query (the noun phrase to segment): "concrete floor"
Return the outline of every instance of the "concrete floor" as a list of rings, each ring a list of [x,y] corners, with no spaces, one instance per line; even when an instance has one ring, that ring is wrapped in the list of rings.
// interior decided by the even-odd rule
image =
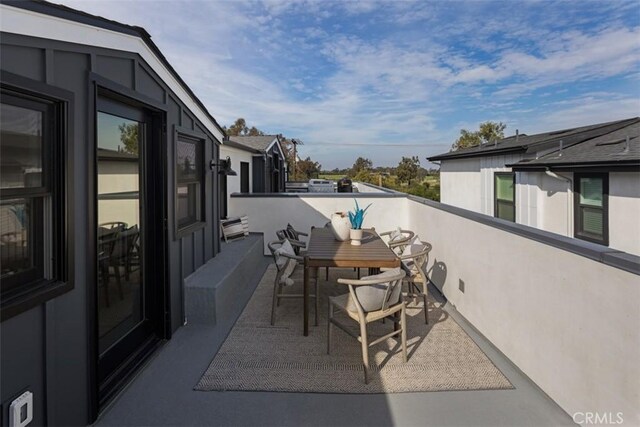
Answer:
[[[447,311],[462,327],[512,383],[515,389],[494,391],[456,391],[369,395],[251,392],[201,392],[192,390],[226,337],[228,330],[204,325],[188,325],[179,329],[130,384],[102,414],[95,426],[204,425],[236,426],[294,426],[307,425],[320,426],[359,425],[440,426],[547,426],[574,425],[571,418],[482,336],[452,308],[448,307]],[[262,266],[256,266],[256,285],[269,261],[266,257]],[[250,292],[239,297],[245,304],[250,296]]]

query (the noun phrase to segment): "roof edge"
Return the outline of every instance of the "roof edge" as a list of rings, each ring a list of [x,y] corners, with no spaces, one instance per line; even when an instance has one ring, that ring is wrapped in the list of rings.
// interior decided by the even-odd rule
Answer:
[[[218,129],[224,137],[226,133],[224,129],[217,121],[169,62],[157,46],[152,40],[150,34],[142,27],[129,25],[85,12],[62,5],[53,3],[43,0],[0,0],[0,4],[17,8],[78,23],[105,29],[140,38],[149,48],[152,52],[178,82],[202,111],[212,122]]]

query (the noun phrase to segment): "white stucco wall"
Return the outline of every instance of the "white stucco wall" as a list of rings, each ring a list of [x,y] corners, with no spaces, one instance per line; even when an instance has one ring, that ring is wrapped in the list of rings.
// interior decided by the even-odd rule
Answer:
[[[518,210],[524,212],[531,212],[530,217],[525,219],[521,213],[518,217],[518,222],[527,225],[569,237],[574,237],[574,209],[573,174],[567,172],[558,174],[571,179],[571,184],[564,180],[557,179],[540,172],[518,172],[520,182],[517,187],[517,202]],[[640,255],[640,173],[628,172],[609,173],[609,247],[636,255]],[[532,221],[534,210],[537,223]],[[537,207],[531,205],[535,201]]]
[[[241,192],[241,162],[245,162],[249,163],[249,192],[253,192],[253,178],[252,161],[253,153],[233,147],[222,145],[220,147],[220,158],[225,159],[228,155],[231,159],[232,169],[238,174],[235,176],[227,176],[227,194],[228,202],[231,194]]]
[[[350,195],[339,196],[335,195],[319,196],[302,194],[298,195],[284,195],[277,197],[232,197],[229,206],[229,216],[235,216],[248,215],[250,232],[264,232],[265,248],[265,255],[270,254],[266,245],[269,241],[277,240],[276,231],[285,228],[289,222],[297,229],[301,231],[308,230],[313,226],[322,228],[330,219],[333,212],[345,212],[354,209],[354,198]],[[371,204],[366,214],[363,227],[368,228],[372,227],[381,232],[392,230],[398,227],[404,228],[408,226],[408,221],[406,205],[408,201],[405,197],[385,198],[358,196],[358,203],[363,208]]]
[[[637,331],[640,320],[640,312],[637,308],[640,298],[640,281],[638,276],[584,257],[455,215],[411,201],[408,206],[410,223],[413,230],[434,246],[429,263],[442,262],[446,267],[446,277],[442,284],[445,296],[468,320],[570,415],[578,411],[623,412],[627,425],[638,425],[640,421],[638,402],[640,398],[640,336]],[[460,280],[464,281],[465,293],[459,290]]]
[[[640,337],[638,333],[640,290],[638,276],[573,253],[493,227],[405,198],[367,198],[360,195],[359,202],[373,204],[364,225],[386,230],[399,226],[408,228],[433,245],[428,267],[443,266],[443,274],[431,276],[457,310],[569,414],[577,412],[621,412],[629,425],[639,424],[640,378]],[[313,225],[322,226],[334,211],[352,209],[351,197],[232,197],[230,208],[234,215],[247,213],[251,231],[265,232],[265,241],[275,238],[275,231],[290,222],[298,229],[308,229]],[[458,289],[461,279],[465,284],[465,292]]]
[[[574,237],[573,174],[568,172],[558,174],[571,179],[571,183],[561,179],[557,179],[540,172],[516,172],[516,222],[569,237]],[[488,215],[494,216],[494,172],[510,171],[503,165],[514,163],[522,159],[519,155],[487,157],[479,159],[464,159],[443,161],[441,167],[441,202]],[[609,173],[609,247],[640,256],[640,173],[630,172]]]
[[[609,173],[609,231],[610,247],[634,254],[640,255],[640,173],[629,172]]]
[[[440,170],[441,190],[441,202],[447,204],[493,216],[494,212],[494,172],[511,171],[503,165],[514,163],[522,159],[522,155],[502,155],[478,158],[460,159],[442,161]]]
[[[480,195],[481,193],[481,184],[480,161],[477,157],[470,159],[464,159],[443,161],[440,170],[441,202],[447,204],[471,210],[477,212],[482,212]]]
[[[536,200],[537,206],[537,223],[535,227],[569,237],[573,237],[574,233],[573,224],[573,173],[559,173],[558,176],[562,176],[570,179],[570,182],[563,179],[558,179],[540,172],[520,172],[519,176],[528,176],[530,181],[534,183],[527,187]],[[524,201],[521,199],[517,204]],[[533,225],[521,222],[527,225]]]

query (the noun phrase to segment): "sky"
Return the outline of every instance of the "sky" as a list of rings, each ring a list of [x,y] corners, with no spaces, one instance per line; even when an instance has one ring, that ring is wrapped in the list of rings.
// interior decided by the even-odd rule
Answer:
[[[221,125],[229,126],[239,117],[268,134],[280,134],[301,140],[300,157],[310,157],[327,169],[350,167],[358,156],[370,158],[375,166],[396,166],[403,156],[418,156],[423,166],[429,167],[426,157],[448,151],[462,128],[473,130],[486,120],[507,123],[506,135],[536,133],[640,116],[640,3],[620,1],[333,1],[242,1],[97,1],[57,0],[73,8],[146,29],[165,56]]]

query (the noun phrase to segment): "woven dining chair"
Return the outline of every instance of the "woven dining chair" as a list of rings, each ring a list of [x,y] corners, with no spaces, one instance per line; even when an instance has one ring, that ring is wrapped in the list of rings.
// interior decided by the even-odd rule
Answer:
[[[413,231],[401,229],[400,227],[396,228],[398,229],[380,233],[380,236],[388,239],[386,243],[397,255],[401,255],[406,245],[414,238],[415,234]]]
[[[400,256],[402,267],[408,275],[402,281],[408,285],[406,297],[415,299],[420,296],[423,300],[424,306],[425,323],[429,324],[428,301],[428,285],[429,281],[425,271],[428,263],[428,257],[432,248],[431,244],[420,240],[416,235],[411,242],[405,244],[404,250]]]
[[[275,325],[277,308],[280,304],[280,300],[284,298],[303,298],[304,294],[300,293],[285,292],[283,288],[294,286],[295,282],[292,277],[298,266],[303,265],[304,259],[300,256],[295,254],[293,247],[293,243],[286,239],[268,243],[268,247],[272,255],[277,269],[277,273],[274,282],[271,317],[271,326]],[[319,322],[319,284],[316,276],[314,277],[315,283],[315,293],[308,296],[315,300],[315,325],[318,326]]]
[[[391,337],[400,335],[403,362],[407,362],[406,327],[406,306],[401,292],[402,280],[407,274],[399,267],[376,275],[364,277],[360,279],[348,279],[338,278],[338,284],[348,285],[349,293],[329,298],[329,309],[327,339],[327,355],[331,350],[332,326],[336,326],[360,342],[361,346],[364,374],[364,383],[368,384],[369,370],[369,347],[379,343]],[[367,324],[392,316],[394,320],[394,331],[369,342]],[[348,316],[359,324],[359,334],[355,334],[344,324],[337,320],[334,316],[335,309],[345,312]]]

